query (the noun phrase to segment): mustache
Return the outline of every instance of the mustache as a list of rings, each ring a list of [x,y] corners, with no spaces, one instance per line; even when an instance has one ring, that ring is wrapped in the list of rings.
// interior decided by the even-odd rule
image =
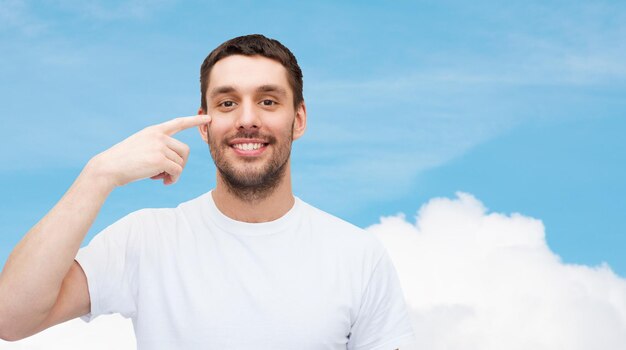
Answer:
[[[235,134],[226,138],[224,142],[225,144],[229,144],[233,139],[252,139],[263,140],[265,143],[272,144],[276,142],[276,138],[271,135],[263,134],[258,131],[240,130]]]

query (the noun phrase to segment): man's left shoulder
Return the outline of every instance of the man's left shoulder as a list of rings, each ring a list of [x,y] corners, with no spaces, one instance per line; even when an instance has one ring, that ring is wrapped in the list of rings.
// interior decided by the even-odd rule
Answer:
[[[335,242],[340,243],[342,242],[353,247],[361,247],[374,250],[380,253],[384,248],[383,244],[375,234],[365,230],[347,221],[304,202],[303,204],[310,220],[310,225],[316,235],[321,235]]]

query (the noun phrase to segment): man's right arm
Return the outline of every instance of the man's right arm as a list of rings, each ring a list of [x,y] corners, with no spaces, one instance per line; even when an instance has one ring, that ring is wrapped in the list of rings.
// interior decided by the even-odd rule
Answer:
[[[0,336],[7,340],[17,340],[36,333],[58,300],[65,298],[59,292],[67,274],[74,263],[74,258],[85,236],[104,202],[114,187],[99,174],[91,161],[81,173],[67,192],[51,211],[27,233],[14,249],[6,263],[0,278]],[[76,312],[88,311],[89,299],[88,295],[72,305]],[[81,287],[79,279],[74,278],[66,290],[74,290]]]
[[[7,340],[18,340],[36,333],[54,325],[88,313],[90,309],[90,301],[85,274],[74,259],[85,236],[105,201],[114,188],[143,178],[162,179],[165,184],[176,183],[188,159],[189,147],[171,136],[179,131],[210,122],[208,115],[174,119],[142,130],[104,152],[91,159],[70,188],[52,210],[27,233],[14,249],[8,259],[0,276],[0,338]]]

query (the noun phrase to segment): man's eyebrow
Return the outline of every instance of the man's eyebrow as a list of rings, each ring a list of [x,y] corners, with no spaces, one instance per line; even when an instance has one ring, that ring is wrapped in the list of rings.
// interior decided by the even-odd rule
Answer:
[[[283,88],[277,85],[263,85],[257,88],[257,92],[266,92],[264,93],[271,92],[276,93],[280,95],[285,96],[287,95],[287,91]]]
[[[234,87],[230,86],[220,86],[211,90],[210,95],[210,97],[211,99],[217,96],[217,95],[231,93],[236,91],[236,89]]]

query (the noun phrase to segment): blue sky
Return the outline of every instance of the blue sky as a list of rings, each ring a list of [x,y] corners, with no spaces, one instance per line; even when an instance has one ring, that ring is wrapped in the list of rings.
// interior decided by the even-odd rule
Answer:
[[[376,223],[380,216],[403,212],[412,217],[432,196],[453,196],[457,190],[472,193],[491,210],[506,213],[517,212],[543,220],[549,245],[566,262],[591,265],[607,262],[620,276],[626,276],[626,260],[620,252],[626,244],[626,151],[626,10],[623,2],[526,1],[501,3],[485,1],[313,2],[305,4],[243,1],[32,1],[0,0],[0,114],[3,132],[0,144],[2,195],[0,262],[4,261],[21,236],[56,203],[88,159],[141,128],[178,116],[194,114],[199,104],[199,65],[211,49],[233,36],[258,32],[282,41],[296,54],[304,72],[304,93],[309,115],[308,133],[294,145],[294,190],[306,201],[364,227]],[[205,192],[214,185],[214,170],[207,150],[195,131],[185,131],[178,136],[193,149],[182,180],[171,188],[152,181],[138,182],[117,190],[107,202],[88,237],[129,212],[143,207],[172,206]]]

